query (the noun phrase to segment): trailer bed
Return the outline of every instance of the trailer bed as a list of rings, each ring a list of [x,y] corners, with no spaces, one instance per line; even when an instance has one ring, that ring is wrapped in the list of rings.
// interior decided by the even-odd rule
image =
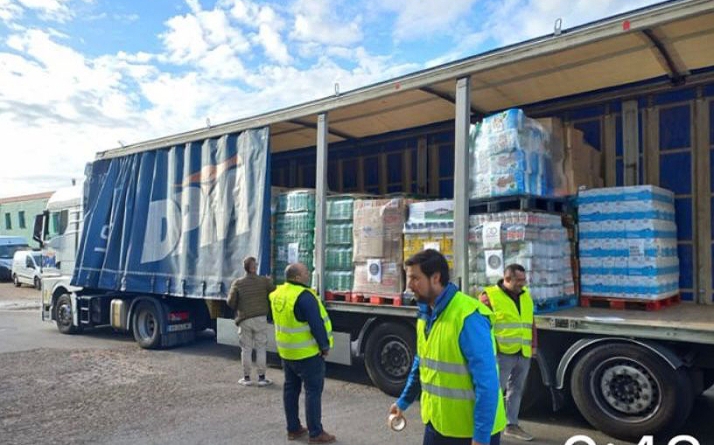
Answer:
[[[655,311],[623,310],[577,307],[556,312],[536,315],[537,328],[545,330],[565,331],[589,334],[622,336],[677,341],[687,341],[697,343],[714,345],[714,305],[699,305],[691,303],[683,303]]]

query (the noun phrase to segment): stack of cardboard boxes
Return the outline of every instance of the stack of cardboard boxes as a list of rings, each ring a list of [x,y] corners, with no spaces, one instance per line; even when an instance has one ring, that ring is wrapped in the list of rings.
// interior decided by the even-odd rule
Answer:
[[[553,183],[554,195],[561,196],[576,195],[581,187],[588,189],[603,187],[601,153],[585,141],[583,132],[571,126],[564,126],[561,120],[557,118],[542,118],[537,120],[550,135],[549,146],[552,161]]]
[[[402,231],[404,226],[406,213],[406,201],[402,198],[387,199],[354,200],[353,218],[354,226],[353,232],[354,240],[353,246],[354,274],[354,281],[353,292],[357,294],[395,296],[400,296],[404,288],[403,265],[403,242]]]

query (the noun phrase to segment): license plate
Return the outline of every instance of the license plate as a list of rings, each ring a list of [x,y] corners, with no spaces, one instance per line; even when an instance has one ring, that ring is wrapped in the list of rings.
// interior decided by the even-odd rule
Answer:
[[[184,324],[179,324],[169,325],[167,329],[169,331],[167,332],[172,332],[188,330],[192,328],[192,323],[182,323]]]

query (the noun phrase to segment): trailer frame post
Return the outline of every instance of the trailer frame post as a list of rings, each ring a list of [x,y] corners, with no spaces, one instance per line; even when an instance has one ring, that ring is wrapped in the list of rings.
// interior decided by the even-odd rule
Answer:
[[[326,219],[327,177],[328,151],[328,113],[320,113],[317,118],[316,175],[315,242],[315,273],[316,281],[313,285],[323,300],[325,297],[325,241]]]
[[[471,82],[469,76],[458,79],[456,83],[455,108],[455,161],[454,184],[454,267],[455,281],[462,291],[469,293],[468,254],[469,205],[469,174],[470,170],[469,155],[469,137],[471,110]]]

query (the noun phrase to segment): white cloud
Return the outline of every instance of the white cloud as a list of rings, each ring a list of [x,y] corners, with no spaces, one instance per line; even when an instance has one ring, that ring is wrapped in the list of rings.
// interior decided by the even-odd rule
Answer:
[[[8,23],[13,21],[21,16],[23,11],[22,8],[15,3],[11,0],[0,0],[0,21]]]
[[[73,14],[68,6],[69,0],[17,0],[21,5],[28,9],[36,11],[40,17],[46,20],[52,20],[60,22],[64,22],[72,18]]]
[[[501,44],[507,44],[519,42],[527,39],[553,33],[555,21],[559,18],[563,19],[563,29],[570,28],[605,17],[610,16],[659,2],[659,0],[603,0],[596,2],[592,2],[585,0],[530,0],[525,3],[517,0],[491,1],[487,7],[487,15],[488,19],[484,25],[484,31]]]
[[[225,62],[235,65],[239,55],[247,52],[250,48],[250,44],[239,28],[232,26],[229,22],[227,12],[221,9],[201,10],[197,1],[191,1],[189,5],[193,13],[171,18],[165,23],[169,30],[160,36],[168,52],[163,59],[169,62],[180,65],[189,64],[196,64],[208,67],[212,71],[206,59],[211,62]],[[218,55],[222,55],[225,59],[217,60]]]
[[[291,37],[297,41],[314,42],[326,45],[350,45],[360,42],[363,37],[361,26],[362,16],[358,15],[350,20],[341,19],[335,12],[342,9],[346,6],[345,2],[325,0],[296,0],[293,6],[293,12],[295,16]]]
[[[398,40],[424,39],[433,33],[448,32],[457,21],[466,19],[472,6],[477,0],[451,0],[447,2],[423,0],[380,0],[378,7],[386,9],[397,14],[393,32],[394,37]]]

